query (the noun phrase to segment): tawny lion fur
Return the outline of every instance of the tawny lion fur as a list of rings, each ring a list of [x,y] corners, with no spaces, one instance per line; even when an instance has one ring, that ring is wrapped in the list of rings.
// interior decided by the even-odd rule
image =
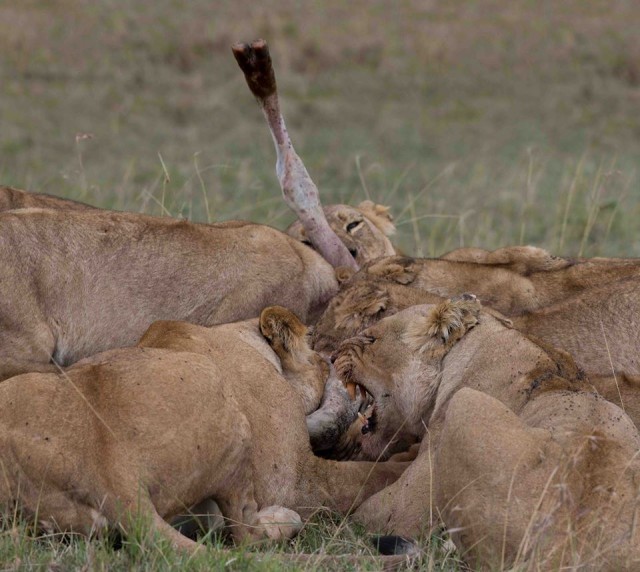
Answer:
[[[388,207],[365,200],[356,207],[340,204],[326,206],[323,210],[332,229],[345,244],[359,264],[384,256],[396,255],[396,252],[388,237],[394,234],[396,229]],[[36,208],[66,210],[96,210],[92,205],[43,193],[34,193],[6,186],[0,186],[0,211],[28,208]],[[287,234],[311,247],[301,221],[295,221],[286,230]]]
[[[306,322],[324,306],[337,289],[333,268],[315,252],[283,233],[267,226],[237,221],[208,225],[136,214],[97,210],[86,211],[23,209],[0,213],[0,258],[3,274],[0,283],[0,380],[25,371],[57,371],[51,361],[64,366],[101,351],[134,344],[152,322],[159,319],[181,319],[205,326],[256,317],[267,304],[279,304],[289,308]]]
[[[640,529],[635,525],[640,481],[640,437],[634,425],[620,408],[598,395],[567,353],[541,346],[483,310],[477,301],[469,297],[435,306],[416,306],[383,320],[342,345],[334,365],[345,383],[362,384],[375,399],[376,430],[363,438],[376,438],[376,432],[395,427],[424,440],[418,458],[396,483],[364,502],[354,515],[370,529],[416,536],[442,521],[466,560],[474,567],[498,568],[531,562],[546,569],[587,565],[599,570],[635,570],[640,564]]]
[[[447,297],[472,291],[487,306],[507,315],[515,327],[571,354],[580,366],[590,374],[605,375],[619,370],[631,375],[640,375],[640,261],[632,259],[591,259],[574,262],[554,257],[542,250],[529,247],[513,247],[499,250],[490,264],[393,257],[374,262],[349,279],[343,279],[340,291],[331,301],[313,329],[314,348],[329,353],[343,340],[356,334],[384,317],[415,304],[434,303]]]
[[[0,504],[5,511],[17,510],[46,529],[73,530],[92,535],[106,528],[118,528],[126,534],[135,518],[142,518],[177,547],[192,550],[198,546],[165,523],[167,519],[208,498],[217,502],[236,540],[272,534],[273,513],[257,511],[278,504],[307,514],[315,508],[326,505],[344,514],[400,475],[405,464],[338,463],[313,456],[306,431],[303,400],[311,396],[319,403],[327,373],[321,359],[305,345],[304,328],[292,313],[282,308],[267,308],[258,319],[208,328],[181,322],[155,322],[136,347],[113,350],[91,357],[69,368],[64,374],[28,373],[0,383]]]
[[[34,193],[11,187],[5,186],[0,186],[0,211],[4,211],[27,208],[44,208],[70,210],[95,210],[93,206],[77,201],[66,199],[43,193]]]
[[[640,259],[585,259],[575,260],[553,256],[541,249],[533,247],[510,247],[498,250],[500,262],[482,263],[441,259],[415,259],[397,256],[385,258],[366,265],[359,274],[362,278],[381,279],[414,287],[439,296],[448,297],[459,295],[465,292],[474,292],[482,303],[491,307],[510,317],[536,311],[569,299],[590,289],[604,286],[624,279],[640,277]]]

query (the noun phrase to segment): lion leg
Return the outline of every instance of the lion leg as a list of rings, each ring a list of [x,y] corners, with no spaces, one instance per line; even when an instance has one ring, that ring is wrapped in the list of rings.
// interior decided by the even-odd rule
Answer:
[[[186,537],[164,520],[157,510],[146,488],[123,475],[121,479],[116,475],[111,475],[111,481],[120,485],[117,491],[112,490],[103,495],[104,491],[96,491],[99,498],[103,498],[101,512],[111,527],[120,531],[127,537],[140,530],[147,531],[167,540],[176,550],[190,552],[194,552],[202,546]]]
[[[253,496],[253,486],[248,487],[243,487],[240,493],[228,493],[222,497],[216,499],[224,518],[226,526],[236,543],[255,540],[258,535],[252,525],[257,521],[257,504]]]
[[[387,534],[394,534],[415,537],[420,536],[422,532],[430,530],[437,520],[438,512],[434,504],[432,485],[432,449],[427,435],[421,444],[418,456],[397,481],[391,484],[366,500],[354,513],[354,519],[364,525],[369,531]]]
[[[295,493],[295,500],[294,504],[304,517],[311,513],[319,506],[326,506],[342,514],[348,514],[357,508],[363,501],[397,480],[410,464],[399,462],[333,461],[311,456],[309,460],[302,465]]]
[[[447,529],[453,530],[452,539],[464,551],[472,567],[504,567],[515,559],[524,557],[534,544],[544,547],[559,532],[552,527],[556,517],[554,503],[559,490],[552,480],[561,458],[558,447],[549,431],[528,426],[505,405],[491,396],[469,388],[462,388],[452,398],[446,411],[433,462],[434,499]]]
[[[163,519],[154,508],[150,524],[151,530],[167,540],[175,549],[192,553],[202,549],[202,545],[188,538],[179,532]]]

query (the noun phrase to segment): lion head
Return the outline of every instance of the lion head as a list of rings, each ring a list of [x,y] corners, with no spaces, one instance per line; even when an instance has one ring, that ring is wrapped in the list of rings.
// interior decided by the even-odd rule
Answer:
[[[341,342],[354,336],[384,318],[392,315],[408,307],[421,304],[442,302],[442,298],[422,290],[382,280],[362,279],[349,280],[343,283],[344,277],[341,277],[342,268],[338,268],[335,273],[341,286],[340,291],[331,301],[314,327],[312,335],[312,344],[315,351],[330,353],[336,350]]]
[[[365,420],[367,429],[360,438],[361,458],[387,457],[422,437],[430,414],[434,407],[442,372],[442,363],[449,350],[471,329],[478,324],[481,305],[473,295],[466,294],[456,299],[444,301],[436,305],[414,306],[389,317],[366,329],[359,335],[344,342],[334,356],[336,371],[352,396],[358,392],[369,395],[373,402],[369,417]]]
[[[395,233],[395,226],[388,207],[376,204],[367,200],[354,207],[342,204],[325,206],[324,210],[328,223],[337,235],[346,246],[358,264],[363,264],[368,261],[383,256],[388,256],[396,254],[395,250],[388,237]],[[295,221],[286,230],[287,234],[308,245],[312,246],[300,221]]]

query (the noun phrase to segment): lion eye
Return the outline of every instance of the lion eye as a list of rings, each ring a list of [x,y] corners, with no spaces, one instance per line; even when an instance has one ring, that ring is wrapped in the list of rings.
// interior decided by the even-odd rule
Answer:
[[[363,221],[361,220],[359,221],[355,221],[351,222],[346,226],[346,230],[348,233],[352,233],[355,229],[362,225]]]

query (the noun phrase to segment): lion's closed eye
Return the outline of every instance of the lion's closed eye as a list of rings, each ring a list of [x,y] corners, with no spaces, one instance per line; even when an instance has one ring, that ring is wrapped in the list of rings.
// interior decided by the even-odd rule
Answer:
[[[357,221],[353,221],[347,224],[345,228],[346,232],[353,234],[353,232],[362,226],[364,222],[363,220],[359,220]]]

